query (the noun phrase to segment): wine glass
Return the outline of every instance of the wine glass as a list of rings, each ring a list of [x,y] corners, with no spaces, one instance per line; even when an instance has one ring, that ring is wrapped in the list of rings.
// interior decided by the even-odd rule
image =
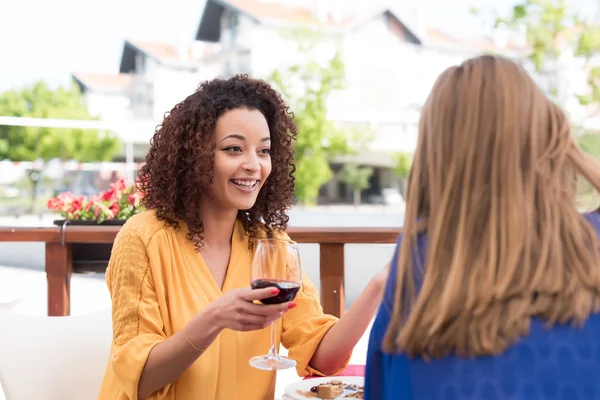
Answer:
[[[297,244],[291,240],[271,239],[259,239],[252,265],[252,280],[251,285],[253,289],[258,289],[270,287],[275,287],[279,289],[278,295],[261,300],[262,304],[279,304],[293,300],[301,287],[302,279],[301,263]],[[271,338],[270,349],[266,355],[254,357],[249,360],[250,365],[258,369],[271,371],[296,367],[296,361],[286,357],[280,356],[275,346],[276,338],[276,324],[274,320],[271,324]]]

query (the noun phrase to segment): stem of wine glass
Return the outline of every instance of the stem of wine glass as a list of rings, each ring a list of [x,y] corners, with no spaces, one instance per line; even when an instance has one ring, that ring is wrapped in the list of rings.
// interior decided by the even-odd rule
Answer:
[[[269,351],[267,355],[268,358],[278,358],[279,356],[278,352],[275,345],[276,339],[276,324],[274,320],[273,322],[272,320],[270,329],[271,333],[271,340],[270,347]]]

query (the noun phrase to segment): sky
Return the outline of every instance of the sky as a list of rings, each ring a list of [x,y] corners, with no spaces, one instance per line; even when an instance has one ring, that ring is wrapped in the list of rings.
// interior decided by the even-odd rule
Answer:
[[[124,39],[153,40],[173,42],[183,39],[193,40],[204,6],[204,0],[104,0],[100,2],[87,0],[0,0],[0,91],[21,87],[40,79],[46,80],[51,86],[69,83],[72,72],[80,71],[103,72],[118,72]],[[469,14],[469,8],[474,5],[483,12],[490,12],[496,9],[506,13],[515,2],[511,0],[355,0],[360,1],[377,1],[381,3],[395,3],[398,8],[409,12],[418,6],[435,23],[451,29],[480,26],[481,22]],[[598,0],[570,0],[578,9],[588,14]]]

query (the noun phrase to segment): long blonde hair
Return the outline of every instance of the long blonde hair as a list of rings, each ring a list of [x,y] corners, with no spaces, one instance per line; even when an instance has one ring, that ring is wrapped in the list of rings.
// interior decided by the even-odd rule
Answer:
[[[563,112],[547,98],[520,66],[502,57],[480,56],[448,69],[438,78],[422,111],[417,148],[407,187],[407,204],[396,278],[396,289],[391,322],[384,341],[384,350],[428,357],[440,357],[451,354],[467,357],[500,353],[529,331],[531,317],[539,317],[550,324],[572,322],[581,324],[599,309],[600,271],[597,237],[592,227],[576,209],[576,175],[584,177],[600,191],[600,166],[580,150],[572,138],[569,123]],[[418,235],[424,231],[429,235],[425,265],[414,264]],[[415,277],[422,273],[422,286],[416,290]]]

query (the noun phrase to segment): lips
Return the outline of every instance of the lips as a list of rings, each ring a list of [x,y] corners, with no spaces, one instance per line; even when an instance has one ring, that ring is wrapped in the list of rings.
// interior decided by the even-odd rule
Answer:
[[[259,181],[254,179],[250,180],[244,179],[231,179],[230,182],[231,182],[235,185],[243,189],[251,189],[255,188],[258,184]]]

